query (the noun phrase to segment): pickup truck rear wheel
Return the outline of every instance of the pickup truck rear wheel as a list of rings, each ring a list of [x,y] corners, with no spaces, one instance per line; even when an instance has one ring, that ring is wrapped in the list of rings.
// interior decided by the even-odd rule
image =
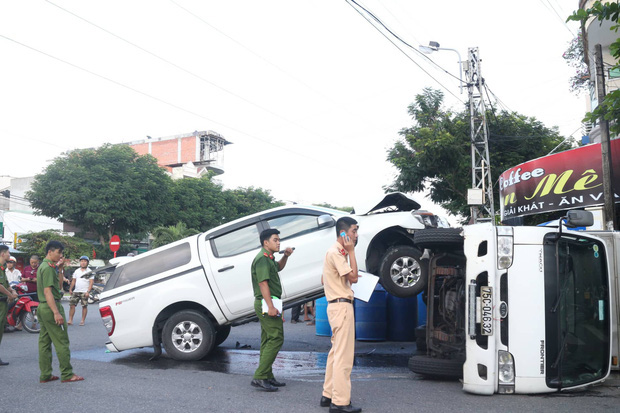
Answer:
[[[428,274],[427,265],[421,261],[422,252],[414,247],[408,246],[396,246],[388,249],[384,255],[379,268],[379,273],[382,286],[392,295],[403,298],[416,296],[425,289],[427,282]]]
[[[183,361],[194,360],[198,360],[206,356],[214,348],[216,337],[216,332],[212,322],[205,315],[193,310],[183,310],[172,315],[165,323],[162,332],[162,342],[167,354],[174,359]]]
[[[223,325],[225,326],[220,326],[217,330],[215,342],[215,346],[219,346],[221,344],[226,340],[230,333],[231,329],[231,325]]]
[[[409,360],[408,367],[413,372],[430,378],[453,379],[459,379],[463,377],[463,361],[458,360],[434,358],[424,355],[414,355]]]

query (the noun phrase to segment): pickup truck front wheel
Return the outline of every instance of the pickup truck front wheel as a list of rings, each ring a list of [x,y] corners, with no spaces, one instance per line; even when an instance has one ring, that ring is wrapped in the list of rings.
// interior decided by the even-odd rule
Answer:
[[[216,331],[211,321],[201,313],[191,310],[183,310],[172,315],[165,323],[162,332],[162,342],[167,354],[174,359],[183,361],[194,360],[199,360],[208,354],[214,348],[216,337]]]
[[[461,379],[463,376],[463,361],[458,360],[434,358],[424,355],[415,355],[410,358],[408,363],[409,369],[413,372],[430,378],[449,379]]]
[[[414,247],[408,246],[396,246],[388,249],[384,255],[379,268],[379,273],[382,286],[392,295],[403,298],[415,296],[424,290],[426,286],[428,276],[427,265],[421,261],[422,252]]]

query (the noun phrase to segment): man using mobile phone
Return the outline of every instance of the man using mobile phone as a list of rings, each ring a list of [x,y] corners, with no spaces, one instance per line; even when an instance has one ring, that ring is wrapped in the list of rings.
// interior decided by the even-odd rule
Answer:
[[[353,302],[354,294],[350,285],[358,281],[358,268],[354,249],[357,242],[359,227],[356,220],[350,217],[341,217],[336,223],[337,240],[326,253],[322,277],[326,298],[328,302],[327,314],[329,323],[332,330],[331,348],[327,358],[325,377],[320,406],[329,408],[329,413],[340,412],[356,413],[363,410],[358,407],[354,407],[351,402],[351,388],[350,375],[353,367],[355,339],[355,326]]]
[[[279,387],[285,386],[285,383],[277,381],[272,373],[272,365],[275,360],[284,340],[282,315],[274,305],[272,297],[279,300],[282,293],[282,289],[278,272],[283,270],[293,249],[289,247],[284,250],[284,257],[277,263],[274,254],[280,250],[280,233],[275,227],[261,232],[259,238],[262,248],[253,261],[251,268],[251,275],[255,301],[254,305],[261,327],[261,341],[259,365],[254,374],[250,385],[264,391],[277,391]],[[263,300],[265,301],[267,312],[263,312]]]

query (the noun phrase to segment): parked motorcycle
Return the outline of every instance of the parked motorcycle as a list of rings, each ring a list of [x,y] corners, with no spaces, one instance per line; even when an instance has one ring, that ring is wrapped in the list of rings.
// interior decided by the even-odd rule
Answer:
[[[37,293],[27,293],[28,289],[26,283],[23,282],[16,285],[14,288],[18,294],[18,299],[10,304],[9,307],[7,317],[7,326],[15,327],[21,323],[23,329],[30,333],[37,334],[40,332],[40,325],[36,313],[38,308],[39,302],[33,300],[31,296]]]

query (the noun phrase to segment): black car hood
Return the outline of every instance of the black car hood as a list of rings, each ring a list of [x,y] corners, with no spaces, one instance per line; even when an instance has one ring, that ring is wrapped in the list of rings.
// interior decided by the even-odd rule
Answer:
[[[405,194],[400,192],[387,193],[378,203],[375,204],[371,203],[364,205],[356,205],[354,209],[354,214],[359,215],[366,215],[383,209],[387,209],[386,212],[399,211],[410,211],[420,209],[420,204]]]

